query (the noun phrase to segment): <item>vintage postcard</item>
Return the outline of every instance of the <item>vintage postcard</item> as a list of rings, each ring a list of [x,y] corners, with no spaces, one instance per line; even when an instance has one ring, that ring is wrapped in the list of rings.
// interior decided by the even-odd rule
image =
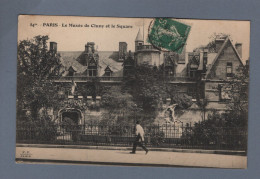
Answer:
[[[182,19],[170,18],[126,18],[20,15],[18,19],[17,88],[16,162],[23,163],[91,164],[96,165],[118,165],[172,167],[186,167],[247,168],[247,146],[248,102],[250,21]]]

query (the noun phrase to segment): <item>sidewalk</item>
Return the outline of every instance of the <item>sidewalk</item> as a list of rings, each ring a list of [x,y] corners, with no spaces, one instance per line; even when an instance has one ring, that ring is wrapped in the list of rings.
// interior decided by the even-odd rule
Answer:
[[[18,144],[20,143],[16,144],[16,147],[29,147],[48,148],[63,148],[82,149],[86,149],[105,150],[125,150],[129,151],[133,148],[129,147],[111,146],[98,146],[80,145],[64,145],[46,144]],[[192,153],[197,153],[214,154],[233,155],[239,155],[246,156],[246,151],[228,150],[214,150],[196,149],[188,149],[170,148],[156,148],[152,147],[154,148],[149,148],[150,151],[156,151],[173,152]],[[142,150],[139,148],[137,148],[137,150]]]
[[[161,166],[168,167],[166,166],[185,167],[205,167],[228,168],[247,168],[247,157],[245,156],[224,155],[216,154],[194,153],[186,153],[166,151],[150,151],[146,156],[144,151],[137,151],[136,154],[129,154],[130,150],[104,150],[72,148],[48,148],[30,147],[26,147],[16,146],[16,161],[20,163],[24,162],[55,163],[60,163],[83,164],[97,164],[120,165],[130,165],[137,166],[135,165],[148,166]]]

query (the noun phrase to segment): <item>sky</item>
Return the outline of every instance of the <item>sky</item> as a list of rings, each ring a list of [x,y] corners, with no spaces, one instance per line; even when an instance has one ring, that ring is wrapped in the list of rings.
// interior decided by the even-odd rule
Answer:
[[[46,16],[20,15],[18,21],[18,42],[21,40],[31,39],[35,36],[40,35],[48,35],[50,39],[48,40],[57,42],[58,46],[58,51],[83,51],[87,42],[95,42],[96,48],[100,51],[118,51],[118,46],[119,42],[127,42],[128,46],[128,50],[134,51],[134,42],[139,29],[144,33],[144,38],[146,43],[150,22],[154,19],[148,18],[121,18],[99,17],[60,16]],[[191,30],[187,40],[186,52],[190,52],[195,48],[206,44],[210,41],[210,37],[215,33],[222,33],[229,34],[234,44],[237,42],[242,44],[242,57],[243,61],[249,59],[250,33],[250,21],[218,20],[207,20],[185,19],[173,19],[175,20],[191,26]],[[131,26],[131,28],[120,28],[120,26]],[[74,27],[70,27],[69,24],[74,25]],[[112,29],[112,25],[116,26]]]

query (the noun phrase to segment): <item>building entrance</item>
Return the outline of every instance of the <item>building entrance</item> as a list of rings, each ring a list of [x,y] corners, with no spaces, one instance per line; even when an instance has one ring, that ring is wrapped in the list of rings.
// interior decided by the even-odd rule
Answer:
[[[82,117],[81,111],[74,109],[68,109],[70,110],[66,109],[68,110],[62,110],[61,113],[61,121],[69,124],[81,124],[82,120],[81,122],[83,115]]]

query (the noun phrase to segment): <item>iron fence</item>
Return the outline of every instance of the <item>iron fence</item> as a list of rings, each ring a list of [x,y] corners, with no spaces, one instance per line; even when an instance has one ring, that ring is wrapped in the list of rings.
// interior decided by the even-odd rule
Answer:
[[[97,124],[89,123],[91,124],[77,125],[60,125],[62,124],[43,126],[21,125],[17,125],[16,139],[17,143],[44,144],[62,144],[108,146],[131,146],[135,138],[135,126],[131,125],[101,124]],[[183,123],[176,123],[172,124],[148,125],[143,126],[145,133],[145,144],[149,147],[175,148],[192,149],[206,149],[223,150],[221,149],[230,150],[247,150],[247,130],[244,128],[231,128],[225,127],[215,128],[207,128],[200,126],[183,125]]]

